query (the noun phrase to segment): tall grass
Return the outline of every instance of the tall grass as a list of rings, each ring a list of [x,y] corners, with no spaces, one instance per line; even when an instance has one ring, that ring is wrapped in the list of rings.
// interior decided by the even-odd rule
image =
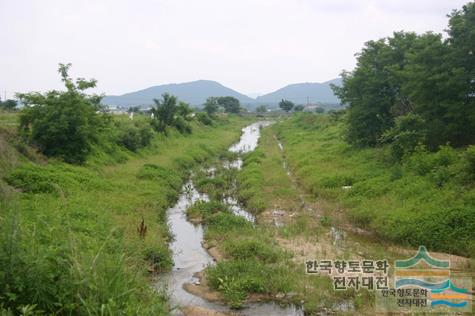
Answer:
[[[380,237],[404,244],[416,246],[423,244],[433,250],[438,250],[466,256],[475,256],[475,190],[472,167],[473,148],[456,150],[448,146],[441,147],[438,152],[428,152],[422,147],[399,163],[392,161],[389,147],[369,148],[356,148],[345,143],[343,137],[346,126],[343,120],[324,115],[301,114],[274,126],[284,144],[291,167],[305,188],[317,197],[334,201],[345,208],[348,218],[356,224],[375,231]]]
[[[156,293],[149,284],[150,271],[157,273],[168,270],[172,265],[171,254],[167,246],[170,237],[166,223],[166,209],[176,198],[189,168],[217,154],[229,146],[239,135],[240,129],[246,123],[243,119],[231,118],[226,121],[219,121],[213,127],[196,124],[191,135],[185,136],[173,131],[168,137],[157,135],[149,146],[136,152],[119,149],[106,141],[98,146],[84,166],[72,166],[56,160],[44,161],[40,164],[19,152],[10,141],[5,142],[18,161],[3,168],[2,181],[11,194],[2,196],[0,215],[0,310],[14,314],[107,315],[162,315],[169,314],[166,293]]]

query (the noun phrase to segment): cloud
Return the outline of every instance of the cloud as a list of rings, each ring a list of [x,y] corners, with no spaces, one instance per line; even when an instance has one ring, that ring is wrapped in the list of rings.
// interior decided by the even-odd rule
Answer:
[[[43,90],[61,87],[55,71],[59,62],[73,62],[73,74],[99,79],[99,92],[119,94],[157,84],[202,79],[212,79],[242,91],[269,91],[290,83],[324,81],[336,77],[342,69],[351,69],[355,63],[354,55],[366,41],[390,35],[394,31],[402,30],[422,32],[430,30],[442,32],[447,24],[446,14],[454,8],[459,8],[466,2],[458,0],[270,0],[140,0],[67,1],[55,0],[0,1],[0,36],[2,47],[0,90],[18,91]]]

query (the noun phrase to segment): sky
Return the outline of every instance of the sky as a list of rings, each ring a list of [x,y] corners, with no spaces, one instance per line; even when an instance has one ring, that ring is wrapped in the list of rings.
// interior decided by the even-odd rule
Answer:
[[[442,32],[447,28],[447,14],[454,9],[459,9],[469,0],[73,0],[0,0],[0,97],[12,97],[15,92],[42,91],[62,88],[57,71],[58,63],[72,63],[71,75],[75,77],[96,78],[99,86],[92,92],[118,95],[160,84],[185,82],[201,79],[214,80],[240,92],[253,95],[267,93],[292,83],[307,82],[322,82],[336,78],[344,70],[352,70],[356,64],[354,54],[361,50],[365,42],[391,35],[393,31]]]

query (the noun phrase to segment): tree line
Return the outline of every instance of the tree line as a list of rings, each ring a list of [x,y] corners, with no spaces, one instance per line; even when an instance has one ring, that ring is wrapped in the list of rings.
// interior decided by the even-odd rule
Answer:
[[[421,35],[411,32],[397,32],[386,38],[367,42],[361,52],[357,53],[357,66],[352,72],[342,72],[343,82],[342,87],[332,86],[333,90],[343,103],[348,105],[347,114],[348,127],[347,138],[351,144],[366,146],[374,146],[384,143],[391,143],[396,156],[400,157],[422,144],[430,150],[435,150],[441,145],[448,144],[457,147],[473,144],[475,139],[475,2],[470,2],[461,9],[452,11],[449,17],[447,36],[430,32]]]
[[[23,106],[20,115],[19,133],[26,142],[34,146],[46,156],[57,157],[69,163],[84,163],[94,146],[102,142],[113,142],[130,150],[135,151],[150,144],[152,140],[154,132],[168,134],[169,129],[175,129],[184,134],[192,133],[192,121],[207,125],[213,125],[218,111],[221,107],[227,113],[239,113],[241,109],[239,100],[233,97],[215,97],[209,98],[204,105],[204,112],[194,113],[193,109],[186,103],[178,100],[175,96],[165,93],[159,98],[155,99],[150,118],[133,120],[114,120],[101,103],[102,96],[94,94],[88,95],[85,91],[96,86],[96,79],[87,80],[82,78],[74,80],[68,75],[71,64],[60,64],[58,71],[67,91],[52,90],[45,93],[21,93],[17,95]],[[9,100],[8,107],[14,108]]]

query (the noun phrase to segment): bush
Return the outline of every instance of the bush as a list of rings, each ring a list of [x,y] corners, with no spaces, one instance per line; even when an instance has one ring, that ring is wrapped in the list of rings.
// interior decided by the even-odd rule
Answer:
[[[475,145],[470,145],[466,150],[463,156],[464,165],[464,169],[466,176],[466,178],[470,181],[475,181]]]
[[[427,211],[420,211],[416,213],[393,213],[378,221],[381,226],[381,231],[385,231],[385,235],[395,240],[415,246],[424,245],[430,249],[434,249],[451,253],[463,255],[469,255],[475,239],[475,213],[473,209],[465,208],[451,208],[449,209],[443,209]]]
[[[243,260],[252,259],[256,259],[263,262],[270,263],[275,263],[283,257],[283,252],[275,246],[273,246],[271,241],[262,239],[252,238],[244,238],[240,239],[230,239],[225,241],[223,245],[224,249],[226,255],[235,259]]]
[[[187,209],[187,215],[192,218],[202,218],[205,222],[213,215],[218,213],[227,211],[227,206],[221,202],[213,200],[211,201],[202,201],[200,200]]]
[[[82,91],[95,86],[95,80],[87,81],[78,78],[75,85],[68,75],[70,65],[60,65],[59,71],[68,91],[62,92],[54,90],[43,95],[38,93],[20,94],[20,99],[25,106],[20,115],[20,133],[41,150],[45,155],[58,157],[70,163],[84,163],[91,150],[92,144],[96,141],[99,130],[107,121],[97,114],[100,109],[100,98],[96,96],[86,96]]]
[[[153,270],[159,272],[166,271],[173,266],[173,261],[170,255],[170,249],[164,245],[160,247],[148,248],[145,251],[145,259],[150,263]]]
[[[391,143],[391,154],[396,161],[400,161],[404,155],[407,155],[413,152],[419,144],[424,144],[426,139],[425,124],[424,120],[418,115],[411,113],[399,116],[395,120],[395,126],[385,131],[380,138],[381,142],[385,143],[386,142]]]
[[[117,121],[117,129],[119,130],[119,134],[117,138],[117,143],[123,146],[129,150],[135,152],[139,149],[150,145],[153,137],[153,132],[148,124],[144,124],[139,121]]]
[[[174,123],[176,128],[180,133],[185,134],[190,134],[192,133],[192,129],[190,124],[186,121],[186,119],[180,116],[178,116],[175,120],[175,122]]]
[[[44,166],[26,164],[13,170],[5,179],[7,183],[16,188],[29,193],[45,193],[60,192],[64,193],[81,186],[82,190],[101,188],[106,187],[106,183],[101,180],[98,176],[91,172],[71,166],[63,164],[59,164]]]
[[[200,112],[199,111],[196,115],[196,117],[197,121],[205,125],[209,125],[209,126],[213,125],[213,121],[211,117],[206,113]]]
[[[255,259],[241,260],[224,261],[220,262],[215,266],[208,269],[206,274],[212,288],[223,292],[224,297],[233,308],[240,308],[242,305],[242,301],[246,298],[247,294],[254,293],[261,293],[265,294],[276,293],[288,293],[291,289],[291,283],[288,270],[284,267],[277,265],[267,265]]]

